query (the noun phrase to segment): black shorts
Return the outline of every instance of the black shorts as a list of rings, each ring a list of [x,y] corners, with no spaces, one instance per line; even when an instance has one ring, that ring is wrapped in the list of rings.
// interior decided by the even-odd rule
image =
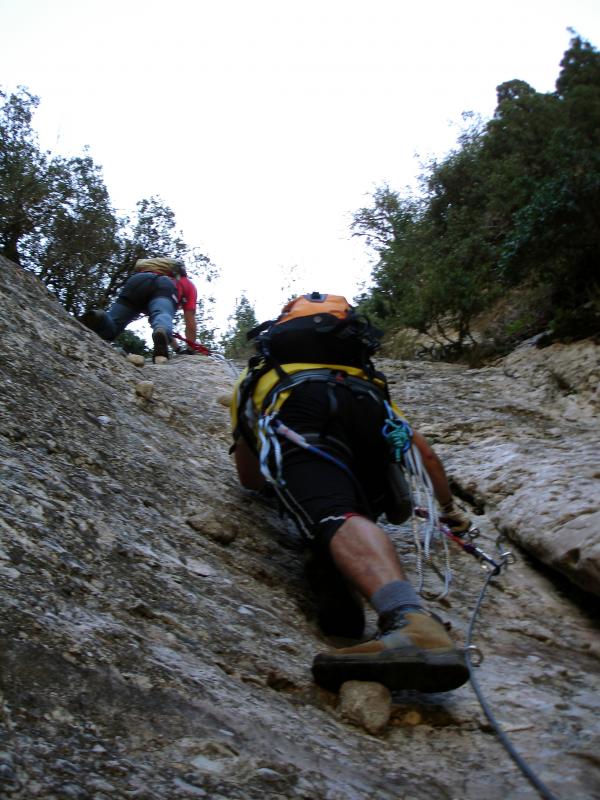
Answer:
[[[389,449],[382,433],[386,413],[382,400],[367,394],[357,394],[342,384],[306,383],[295,387],[278,416],[289,428],[304,435],[309,434],[311,443],[333,456],[339,465],[282,439],[284,487],[278,491],[281,501],[309,542],[317,548],[325,547],[348,515],[357,514],[376,520],[383,510],[387,470],[390,460]]]

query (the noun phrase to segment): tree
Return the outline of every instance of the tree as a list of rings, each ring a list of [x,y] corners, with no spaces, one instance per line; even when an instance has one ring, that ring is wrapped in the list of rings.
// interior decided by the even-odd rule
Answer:
[[[374,285],[360,306],[374,311],[389,327],[410,326],[461,346],[469,339],[472,320],[511,287],[529,285],[551,296],[554,309],[531,309],[531,319],[562,334],[585,336],[600,329],[600,289],[598,275],[600,244],[600,53],[577,36],[562,59],[556,92],[541,94],[522,80],[510,80],[497,87],[497,107],[491,120],[469,125],[459,138],[459,146],[444,158],[426,165],[419,198],[402,197],[385,186],[375,192],[372,206],[355,213],[352,233],[363,236],[378,256],[372,275]]]
[[[395,241],[400,240],[412,221],[415,209],[410,197],[403,199],[386,184],[374,191],[372,206],[359,209],[354,215],[351,226],[352,236],[363,236],[367,244],[379,253],[383,252]]]
[[[69,311],[82,311],[91,292],[101,286],[105,276],[117,261],[119,249],[117,220],[111,207],[101,173],[88,154],[74,159],[54,158],[40,151],[32,125],[33,112],[40,100],[21,86],[18,92],[9,96],[0,91],[3,102],[0,112],[0,250],[7,258],[36,273],[50,290],[54,292]]]
[[[248,343],[246,336],[248,332],[258,325],[258,321],[255,314],[254,308],[243,293],[241,298],[236,301],[236,307],[233,313],[229,318],[229,326],[227,331],[221,341],[221,346],[226,357],[230,358],[241,359],[247,358],[252,353],[252,345]]]
[[[121,220],[121,228],[118,264],[110,272],[97,300],[98,305],[105,307],[113,300],[129,276],[133,273],[135,264],[138,259],[156,256],[167,256],[185,260],[190,251],[183,239],[181,233],[176,230],[175,214],[157,195],[138,201],[133,218],[125,217]]]
[[[598,51],[589,43],[571,31],[574,35],[570,43],[570,47],[565,53],[560,63],[561,71],[556,82],[556,92],[559,97],[564,99],[574,91],[578,91],[582,86],[589,86],[597,88],[600,84],[600,61]]]
[[[115,344],[123,348],[124,352],[147,356],[148,356],[151,352],[145,340],[130,330],[125,330],[114,340]]]
[[[216,332],[216,326],[214,318],[215,297],[211,296],[204,297],[199,294],[197,304],[196,313],[197,335],[198,341],[210,349],[214,349],[217,347]]]
[[[409,309],[415,307],[415,293],[419,280],[414,254],[419,251],[413,245],[413,237],[416,233],[419,214],[419,202],[410,196],[403,198],[385,185],[375,190],[372,206],[362,208],[355,213],[351,227],[353,236],[362,236],[377,254],[378,259],[373,269],[374,289],[360,298],[360,308],[381,325],[395,324],[400,319],[407,320],[410,315]],[[412,321],[404,324],[416,324]]]
[[[32,233],[42,221],[52,191],[48,173],[48,163],[47,154],[41,152],[31,123],[34,109],[39,105],[39,98],[31,94],[22,86],[16,93],[8,95],[0,89],[0,112],[0,253],[15,263],[21,264],[21,242],[24,236]]]
[[[40,151],[32,125],[33,113],[40,100],[22,87],[12,95],[0,92],[0,253],[36,274],[70,312],[77,314],[91,307],[104,308],[114,300],[125,281],[132,274],[136,259],[166,254],[188,262],[192,279],[201,277],[210,282],[216,274],[216,267],[197,248],[191,251],[176,228],[175,213],[157,196],[140,200],[132,217],[116,217],[101,170],[86,150],[82,156],[72,158],[54,157]]]
[[[600,259],[600,53],[589,44],[575,36],[561,62],[562,69],[556,83],[556,91],[552,96],[556,109],[552,125],[546,125],[542,147],[543,167],[529,196],[514,213],[512,226],[505,239],[499,261],[502,274],[513,283],[518,283],[525,276],[551,287],[555,314],[549,325],[557,334],[583,336],[596,332],[600,327],[600,282],[598,278],[598,263]]]
[[[33,271],[58,298],[67,310],[76,314],[93,304],[99,292],[107,287],[111,276],[119,267],[119,255],[120,245],[119,222],[112,208],[100,167],[87,155],[69,159],[57,158],[52,161],[49,170],[53,187],[53,213],[47,213],[36,228],[23,241],[24,265]]]

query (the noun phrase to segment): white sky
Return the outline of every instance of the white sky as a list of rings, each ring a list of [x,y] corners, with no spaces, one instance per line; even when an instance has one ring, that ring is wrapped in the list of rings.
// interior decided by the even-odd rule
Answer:
[[[464,110],[490,117],[494,110],[497,84],[517,77],[540,91],[552,91],[571,36],[568,26],[597,47],[600,42],[600,3],[596,0],[510,0],[494,3],[473,0],[162,0],[0,0],[0,85],[9,92],[22,84],[42,100],[34,120],[43,148],[74,157],[88,144],[94,161],[101,166],[114,207],[130,213],[139,199],[158,194],[173,210],[186,242],[207,254],[222,272],[217,288],[219,322],[223,323],[244,289],[261,319],[272,316],[290,291],[286,271],[295,266],[298,279],[292,291],[331,291],[353,297],[370,272],[371,255],[349,230],[352,213],[368,203],[375,188],[386,182],[399,191],[414,182],[423,159],[446,154],[454,144]]]

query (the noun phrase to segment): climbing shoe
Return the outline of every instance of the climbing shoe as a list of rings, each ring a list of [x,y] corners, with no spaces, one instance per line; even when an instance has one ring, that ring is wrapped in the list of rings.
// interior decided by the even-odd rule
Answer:
[[[103,327],[105,312],[101,310],[91,310],[86,312],[78,318],[83,325],[95,332],[96,332]]]
[[[352,680],[377,682],[382,684],[392,691],[411,689],[426,693],[447,691],[458,688],[469,679],[469,671],[464,654],[456,648],[442,623],[429,613],[418,609],[392,611],[381,615],[379,622],[380,631],[376,638],[355,646],[317,654],[313,662],[312,670],[316,684],[336,692],[344,682]]]
[[[154,345],[153,359],[156,363],[157,358],[164,360],[168,359],[169,355],[169,337],[165,329],[161,327],[157,327],[153,332],[152,336]]]
[[[362,637],[365,625],[365,617],[362,599],[352,588],[339,571],[329,556],[311,556],[305,566],[305,572],[309,586],[314,594],[317,606],[317,615],[319,627],[326,635],[357,639]]]

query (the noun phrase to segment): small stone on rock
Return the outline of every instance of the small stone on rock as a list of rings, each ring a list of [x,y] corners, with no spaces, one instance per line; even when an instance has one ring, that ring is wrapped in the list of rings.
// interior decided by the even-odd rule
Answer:
[[[370,733],[375,734],[382,732],[388,724],[391,712],[391,695],[388,689],[379,683],[362,681],[347,681],[341,687],[338,700],[338,708],[342,716],[349,721],[364,728]]]
[[[135,366],[142,367],[145,363],[145,359],[143,355],[137,354],[127,354],[127,360]]]
[[[149,400],[152,398],[154,391],[154,383],[151,381],[141,381],[136,384],[135,389],[136,394],[144,399]]]

